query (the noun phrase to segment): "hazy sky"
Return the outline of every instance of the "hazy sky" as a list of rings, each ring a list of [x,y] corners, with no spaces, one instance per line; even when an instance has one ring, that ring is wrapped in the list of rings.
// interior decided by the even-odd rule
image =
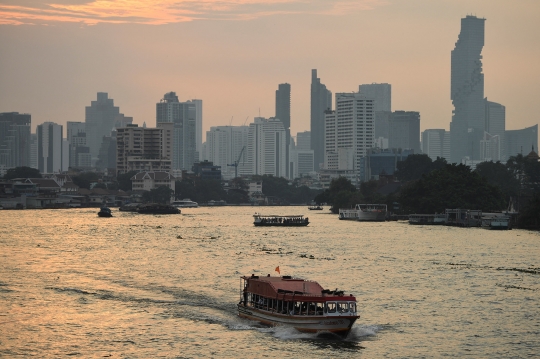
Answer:
[[[85,109],[99,92],[107,92],[123,114],[133,117],[135,123],[155,126],[155,105],[167,91],[175,91],[182,101],[195,98],[203,99],[203,131],[209,130],[210,126],[248,123],[256,116],[275,116],[275,91],[280,83],[291,83],[291,133],[309,130],[311,69],[317,69],[320,79],[332,93],[358,91],[358,84],[377,82],[392,83],[392,110],[420,111],[422,130],[429,128],[449,128],[453,106],[450,99],[450,55],[460,31],[460,19],[470,14],[487,19],[483,60],[485,79],[485,94],[490,100],[506,105],[506,129],[519,129],[539,123],[538,105],[540,94],[540,0],[222,0],[0,0],[0,112],[14,111],[32,114],[33,127],[48,120],[62,124],[68,121],[84,121]]]

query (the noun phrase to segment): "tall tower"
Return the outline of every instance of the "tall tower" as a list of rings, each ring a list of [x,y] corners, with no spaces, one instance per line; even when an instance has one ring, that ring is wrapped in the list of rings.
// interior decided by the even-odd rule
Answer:
[[[319,170],[324,162],[325,146],[325,111],[332,109],[332,93],[326,89],[326,86],[320,82],[320,80],[317,76],[317,69],[312,69],[311,96],[311,119],[310,123],[311,133],[311,149],[314,150],[314,161],[315,171]]]
[[[38,152],[38,168],[41,173],[57,173],[62,171],[63,155],[62,147],[63,145],[63,126],[50,122],[46,122],[37,126]]]
[[[30,131],[31,123],[31,114],[20,114],[17,112],[10,112],[8,113],[0,113],[0,165],[4,165],[6,169],[22,166],[30,166],[30,153],[31,135]]]
[[[365,84],[359,85],[359,91],[361,95],[371,98],[375,99],[374,106],[374,112],[385,111],[391,111],[391,84],[385,83],[373,83],[371,84]]]
[[[180,102],[175,92],[168,92],[156,105],[156,123],[172,122],[174,124],[172,156],[172,170],[191,170],[193,163],[199,159],[196,148],[197,148],[197,109],[199,105],[202,112],[202,100],[196,100],[184,102]]]
[[[287,177],[289,177],[289,168],[290,156],[289,152],[290,140],[290,126],[291,122],[290,118],[291,102],[290,98],[291,92],[291,86],[287,83],[279,84],[278,89],[276,92],[276,104],[275,117],[282,122],[286,132],[286,149]]]
[[[484,35],[485,19],[481,19],[474,16],[467,16],[461,20],[461,31],[454,49],[451,53],[451,97],[454,108],[450,129],[451,141],[451,153],[450,162],[459,164],[465,155],[474,160],[480,158],[480,145],[485,127],[484,78],[482,71],[481,53],[484,45]]]

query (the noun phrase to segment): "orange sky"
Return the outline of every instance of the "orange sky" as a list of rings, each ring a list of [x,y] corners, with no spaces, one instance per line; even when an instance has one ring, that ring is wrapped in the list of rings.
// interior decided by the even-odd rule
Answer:
[[[321,0],[309,1],[277,0],[184,1],[174,0],[59,0],[48,2],[33,0],[0,0],[0,112],[14,111],[31,113],[34,126],[47,120],[63,124],[69,121],[84,121],[84,108],[96,99],[96,92],[108,92],[122,112],[140,124],[155,125],[155,105],[167,91],[175,91],[183,101],[194,98],[203,99],[204,131],[215,125],[240,125],[258,115],[269,117],[274,115],[275,91],[279,83],[288,82],[292,88],[291,133],[309,130],[310,86],[311,69],[316,68],[321,79],[333,93],[357,91],[359,83],[390,82],[393,88],[393,110],[420,111],[422,128],[449,128],[452,108],[450,97],[450,55],[460,30],[460,19],[468,14],[486,18],[486,43],[484,50],[485,95],[491,100],[506,105],[508,129],[517,129],[540,123],[535,106],[540,89],[540,0]]]

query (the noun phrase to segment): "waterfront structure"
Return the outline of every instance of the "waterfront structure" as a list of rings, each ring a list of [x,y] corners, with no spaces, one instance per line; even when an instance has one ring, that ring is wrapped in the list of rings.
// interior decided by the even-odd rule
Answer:
[[[391,114],[389,125],[389,139],[388,146],[389,148],[404,149],[411,149],[415,151],[415,153],[420,153],[420,116],[419,112],[409,111],[396,111]]]
[[[158,123],[158,128],[145,128],[134,125],[117,129],[117,153],[116,166],[117,174],[123,174],[132,171],[163,171],[167,172],[171,171],[172,143],[172,139],[174,123]]]
[[[249,126],[216,126],[211,128],[206,134],[206,149],[207,154],[205,159],[221,167],[221,173],[224,179],[228,180],[234,178],[237,173],[239,176],[251,174],[251,167],[248,163],[247,158],[247,151]]]
[[[30,160],[31,154],[30,150],[31,140],[31,114],[21,114],[17,112],[7,112],[5,113],[0,113],[0,166],[6,169],[24,166],[30,166]]]
[[[352,182],[356,184],[361,176],[361,159],[367,155],[368,149],[374,147],[375,139],[374,99],[366,97],[359,93],[337,93],[335,97],[335,111],[327,111],[325,115],[325,159],[324,166],[325,170],[353,171],[358,178]]]
[[[191,170],[194,162],[199,159],[199,151],[202,151],[202,142],[200,142],[200,147],[198,151],[197,146],[197,133],[200,126],[202,132],[202,100],[196,100],[184,102],[180,102],[175,92],[168,92],[156,105],[156,124],[163,123],[174,123],[172,147],[172,168],[175,170]]]
[[[97,101],[92,101],[91,106],[87,106],[85,110],[85,126],[87,146],[89,147],[90,153],[92,160],[92,166],[97,161],[103,137],[111,136],[111,133],[117,124],[127,124],[132,122],[132,117],[126,117],[120,112],[119,107],[114,106],[114,100],[108,98],[108,93],[102,92],[97,92]]]
[[[446,159],[449,162],[450,156],[450,132],[443,129],[426,129],[422,134],[422,153],[427,154],[434,162],[438,157]]]
[[[485,130],[484,74],[482,72],[481,52],[484,45],[484,35],[485,19],[474,16],[467,16],[461,20],[461,30],[459,37],[451,54],[451,97],[454,108],[450,129],[451,139],[451,151],[450,162],[459,164],[464,157],[468,157],[473,160],[478,160],[480,156],[479,146]]]
[[[291,94],[291,85],[287,83],[283,83],[278,85],[278,90],[276,90],[275,117],[276,118],[282,121],[284,127],[286,132],[286,160],[287,164],[286,169],[286,176],[290,178],[292,176],[289,174],[290,170],[290,142],[291,136],[290,132],[291,118],[290,114],[291,110],[291,102],[290,98]]]
[[[247,156],[248,166],[250,167],[252,175],[272,175],[278,177],[286,177],[286,169],[287,165],[286,158],[286,132],[282,122],[274,118],[267,119],[260,117],[255,117],[254,122],[249,125],[248,137]]]
[[[312,69],[311,94],[311,117],[310,121],[311,139],[311,148],[314,152],[314,158],[315,170],[318,171],[323,166],[325,153],[325,112],[328,110],[332,110],[332,94],[320,80],[317,76],[317,69]]]
[[[47,173],[51,174],[56,172],[60,172],[67,169],[62,167],[63,161],[63,152],[62,148],[63,142],[63,126],[52,122],[46,122],[38,126],[36,131],[38,143],[37,144],[37,154],[38,170],[43,174]]]
[[[508,157],[513,156],[517,156],[519,153],[525,156],[529,153],[531,148],[538,149],[538,123],[536,125],[522,129],[518,130],[509,130],[505,131],[505,140],[506,148],[505,152]]]

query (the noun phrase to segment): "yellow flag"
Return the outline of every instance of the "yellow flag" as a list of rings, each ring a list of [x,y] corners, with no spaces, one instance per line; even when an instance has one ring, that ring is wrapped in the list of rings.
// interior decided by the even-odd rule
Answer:
[[[277,271],[279,275],[280,273],[280,269],[278,265],[275,269],[276,273]]]

